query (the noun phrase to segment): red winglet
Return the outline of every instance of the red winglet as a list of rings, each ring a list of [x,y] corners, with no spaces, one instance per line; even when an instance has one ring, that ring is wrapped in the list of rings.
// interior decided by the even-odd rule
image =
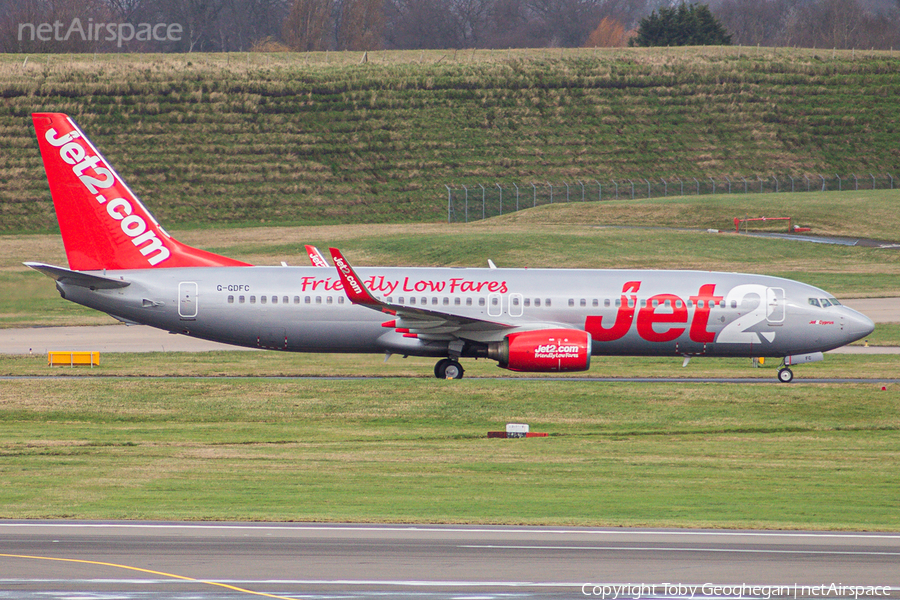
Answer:
[[[329,248],[334,264],[337,269],[340,278],[345,292],[352,303],[378,307],[384,304],[372,296],[365,286],[361,278],[358,276],[339,250],[335,248]]]
[[[324,257],[319,250],[315,246],[309,245],[305,245],[306,250],[309,258],[311,262],[314,267],[329,267]]]

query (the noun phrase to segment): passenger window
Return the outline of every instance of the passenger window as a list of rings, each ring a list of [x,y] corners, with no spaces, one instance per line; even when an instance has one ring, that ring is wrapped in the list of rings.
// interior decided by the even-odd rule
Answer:
[[[321,304],[322,302],[322,298],[321,296],[317,296],[315,299],[316,304]]]
[[[288,296],[284,296],[282,299],[282,303],[285,304],[289,304],[289,298]]]
[[[416,300],[415,297],[411,297],[410,300],[409,304],[411,305],[415,305],[416,304]]]
[[[818,299],[814,298],[809,298],[808,301],[809,304],[813,306],[820,307],[820,305]]]
[[[518,296],[516,296],[514,295],[511,299],[512,305],[518,307],[520,303],[519,300]]]
[[[229,304],[233,304],[234,302],[234,297],[233,295],[229,295],[227,299],[227,301]]]
[[[398,299],[398,303],[402,305],[405,304],[405,300],[404,297],[399,297]]]
[[[620,307],[621,305],[621,299],[616,299],[615,301],[615,305],[616,307]]]
[[[536,307],[540,307],[541,305],[541,300],[536,298],[534,302],[534,306]]]
[[[437,305],[439,302],[437,297],[433,297],[432,300],[432,305]]]
[[[642,299],[640,303],[640,304],[642,308],[647,306],[647,301],[646,299]]]
[[[256,302],[256,297],[253,295],[251,295],[250,298],[250,302],[251,304],[255,304]]]
[[[581,307],[585,307],[587,306],[587,302],[586,299],[581,299],[580,301],[580,305]]]
[[[545,302],[545,306],[550,307],[551,305],[551,301],[550,299],[546,299]]]
[[[305,298],[305,302],[306,304],[310,304],[311,302],[311,298],[310,296],[306,296]]]
[[[339,296],[338,299],[338,304],[344,304],[345,297],[343,296]]]
[[[478,305],[483,307],[484,305],[485,307],[485,300],[482,296],[482,298],[479,298],[479,300]]]
[[[575,300],[570,298],[568,301],[568,306],[570,307],[574,307],[575,305]]]
[[[238,299],[238,302],[242,304],[245,303],[245,296],[241,295]]]
[[[675,304],[676,308],[680,309],[683,307],[683,303],[681,300],[677,300]]]
[[[525,298],[524,301],[524,306],[526,307],[530,307],[531,303],[529,298]]]
[[[261,297],[260,298],[260,303],[262,304],[266,304],[267,302],[267,297],[263,296]]]
[[[468,297],[470,298],[466,298],[466,306],[472,306],[472,298]]]
[[[272,299],[272,304],[277,304],[278,302],[278,298],[277,296],[273,296]]]
[[[497,306],[499,303],[499,298],[495,296],[491,298],[491,305],[493,306]]]
[[[455,298],[454,299],[454,305],[458,305],[457,306],[461,305],[461,298],[457,297]]]
[[[659,305],[659,301],[657,300],[653,300],[652,302],[652,306],[653,308],[657,308]]]
[[[298,296],[294,296],[294,301],[293,299],[294,304],[299,304],[300,302],[300,297]]]
[[[736,300],[732,300],[731,303],[731,307],[732,309],[736,309],[737,308],[737,304]]]
[[[445,306],[449,305],[449,299],[448,297],[444,297],[443,300],[443,305]]]
[[[593,307],[599,307],[599,300],[597,299],[593,299],[592,304]],[[606,306],[608,306],[608,300],[605,302],[607,302]]]
[[[327,298],[326,296],[326,303],[329,304],[333,304],[333,298],[332,296],[328,296]]]

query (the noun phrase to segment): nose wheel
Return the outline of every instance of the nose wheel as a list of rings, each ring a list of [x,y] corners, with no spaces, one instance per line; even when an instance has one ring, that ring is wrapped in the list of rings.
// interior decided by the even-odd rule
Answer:
[[[779,370],[777,375],[779,381],[783,383],[790,383],[793,379],[793,373],[790,368],[785,367],[780,369]]]
[[[434,369],[435,376],[439,379],[461,379],[465,371],[457,360],[446,358],[437,362]]]

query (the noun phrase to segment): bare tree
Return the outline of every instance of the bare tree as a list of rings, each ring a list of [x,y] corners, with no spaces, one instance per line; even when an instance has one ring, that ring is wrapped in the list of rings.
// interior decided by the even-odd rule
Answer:
[[[340,50],[373,50],[382,48],[385,25],[384,5],[382,0],[339,0],[335,12],[337,16],[335,26],[336,48]]]
[[[731,34],[733,44],[748,45],[760,44],[765,46],[774,45],[780,42],[792,10],[797,4],[797,0],[723,0],[713,11],[715,15]]]
[[[331,30],[332,8],[332,0],[295,0],[282,29],[283,39],[288,46],[297,51],[323,51],[329,49],[329,39]]]

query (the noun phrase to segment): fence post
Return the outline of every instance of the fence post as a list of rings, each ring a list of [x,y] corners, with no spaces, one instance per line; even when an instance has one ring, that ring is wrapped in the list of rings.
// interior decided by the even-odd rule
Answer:
[[[463,187],[465,191],[465,223],[468,223],[468,191],[467,186],[463,185]]]
[[[892,175],[890,174],[887,175],[890,177],[890,189],[893,190],[894,188],[894,179]]]
[[[597,183],[598,187],[598,201],[602,201],[602,186],[599,181],[595,179],[595,183]]]
[[[676,177],[676,180],[679,181],[681,188],[681,195],[684,196],[684,183],[680,178]]]
[[[697,185],[697,195],[700,195],[700,184],[696,177],[692,177],[696,183]]]
[[[585,200],[585,187],[583,182],[579,181],[576,182],[581,185],[582,189],[582,202],[586,201]]]
[[[728,184],[728,193],[731,194],[732,190],[731,182],[729,178],[726,175],[725,178]]]
[[[479,184],[477,184],[481,187],[482,191],[482,220],[486,220],[486,212],[485,193],[485,189],[483,185]]]
[[[644,180],[648,186],[648,200],[651,196],[651,185],[649,181],[645,179]]]
[[[836,174],[836,176],[839,182],[839,191],[842,191],[842,180],[838,174]]]
[[[553,187],[549,182],[546,182],[550,190],[550,203],[553,204],[554,202],[554,198]]]
[[[451,219],[452,205],[452,193],[451,188],[447,185],[445,185],[448,191],[448,224],[452,223]]]
[[[519,209],[519,190],[518,186],[514,183],[513,184],[516,190],[516,210],[518,213]]]
[[[871,177],[873,181],[873,188],[871,189],[875,190],[876,188],[876,180],[874,175],[872,174],[870,174]]]
[[[618,200],[619,198],[618,186],[618,182],[616,181],[614,181],[615,189],[615,199]]]
[[[856,175],[854,173],[852,176],[854,180],[854,191],[858,191],[858,179]]]
[[[807,185],[807,192],[811,191],[810,190],[810,181],[809,177],[805,175],[804,177],[806,181]]]
[[[712,184],[712,194],[715,194],[715,189],[716,191],[715,185],[715,181],[712,177],[708,178],[711,180]]]
[[[534,192],[533,199],[533,207],[536,207],[536,186],[533,182],[531,185],[533,186],[533,194]]]
[[[629,179],[628,181],[630,182],[631,186],[631,199],[634,200],[635,196],[635,192],[634,183],[633,181]]]
[[[821,174],[819,175],[822,180],[822,190],[820,191],[826,191],[826,180]]]
[[[779,193],[780,191],[780,186],[779,181],[777,178],[777,176],[773,176],[774,181],[775,179],[776,187],[776,193]]]
[[[564,182],[564,184],[566,188],[566,202],[568,203],[570,200],[570,192],[568,183]]]
[[[791,182],[791,192],[794,193],[795,189],[794,182],[794,178],[791,176],[787,176],[790,178]]]
[[[498,182],[496,185],[500,191],[499,194],[500,194],[499,199],[499,208],[500,213],[501,217],[503,213],[502,210],[502,188]]]
[[[667,183],[664,178],[661,178],[661,180],[664,184],[664,197],[667,197]]]

